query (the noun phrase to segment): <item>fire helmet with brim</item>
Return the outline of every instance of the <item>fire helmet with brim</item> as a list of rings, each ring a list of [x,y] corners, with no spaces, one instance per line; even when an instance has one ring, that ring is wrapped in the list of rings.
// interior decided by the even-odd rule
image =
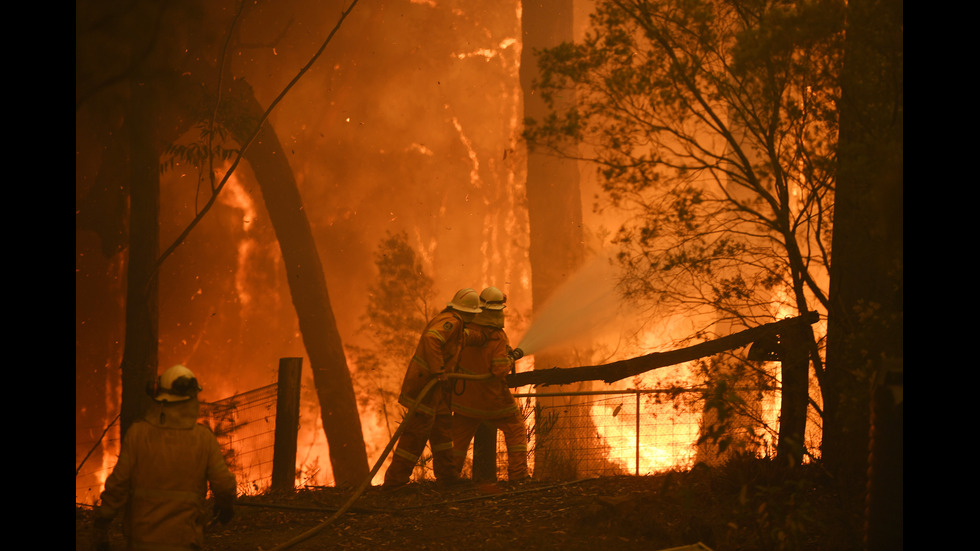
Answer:
[[[473,288],[465,288],[457,291],[452,300],[447,304],[448,307],[461,312],[470,313],[479,313],[483,310],[480,307],[480,297]]]
[[[483,290],[480,295],[480,304],[483,309],[496,310],[503,310],[506,306],[506,295],[497,288],[491,286]]]
[[[202,390],[193,372],[183,365],[175,365],[165,371],[158,377],[153,399],[159,402],[176,402],[185,401],[195,397]]]

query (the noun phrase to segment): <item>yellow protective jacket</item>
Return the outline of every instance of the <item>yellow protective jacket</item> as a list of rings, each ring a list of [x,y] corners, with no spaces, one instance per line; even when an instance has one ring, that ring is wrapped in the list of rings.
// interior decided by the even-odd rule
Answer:
[[[452,373],[456,369],[465,338],[462,318],[452,310],[446,309],[430,320],[423,332],[415,353],[409,363],[399,398],[399,403],[406,407],[411,407],[415,402],[421,390],[432,377],[441,372]],[[439,389],[432,389],[416,410],[427,415],[449,413],[448,405],[438,398],[441,394]]]
[[[237,487],[235,477],[228,469],[212,430],[197,423],[199,407],[196,399],[170,404],[154,403],[145,419],[134,423],[125,435],[117,464],[106,481],[98,515],[111,520],[120,511],[124,511],[124,529],[131,549],[200,549],[203,545],[203,527],[208,521],[205,504],[208,486],[217,498],[234,500]]]
[[[518,406],[504,380],[505,376],[511,371],[515,361],[508,355],[509,347],[509,340],[503,329],[496,327],[470,324],[467,330],[473,334],[468,342],[484,342],[483,346],[466,346],[461,353],[459,372],[478,375],[492,373],[495,377],[485,381],[469,380],[457,382],[457,388],[464,388],[461,393],[453,397],[451,407],[453,412],[470,417],[482,419],[497,419],[514,416],[518,411]],[[477,333],[481,334],[479,340],[475,337]]]

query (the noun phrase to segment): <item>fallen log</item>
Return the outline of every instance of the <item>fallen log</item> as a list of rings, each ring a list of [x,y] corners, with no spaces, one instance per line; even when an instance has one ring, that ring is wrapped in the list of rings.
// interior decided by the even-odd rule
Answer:
[[[804,323],[808,325],[815,323],[819,316],[815,311],[803,315],[744,330],[721,338],[666,352],[659,352],[602,365],[561,368],[540,369],[508,375],[505,380],[509,387],[553,385],[569,384],[578,382],[599,380],[611,383],[652,370],[690,361],[748,345],[758,340],[783,333],[789,328],[797,324]]]

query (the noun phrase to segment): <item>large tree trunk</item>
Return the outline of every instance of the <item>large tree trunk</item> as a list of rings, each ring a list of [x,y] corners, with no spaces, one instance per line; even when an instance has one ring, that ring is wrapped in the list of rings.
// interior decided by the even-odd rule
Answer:
[[[535,311],[540,310],[554,291],[581,266],[584,254],[581,201],[578,168],[574,161],[532,150],[528,151],[527,190],[530,237],[529,256],[532,273],[532,299]],[[525,116],[541,120],[549,111],[532,83],[538,75],[536,51],[573,40],[573,0],[536,0],[522,4],[523,43],[520,76],[524,101]],[[558,417],[547,433],[541,428],[552,423],[538,418],[535,447],[535,476],[543,478],[575,478],[586,465],[578,464],[562,443],[574,440],[575,433],[592,432],[591,422],[587,417],[576,420]],[[551,354],[535,354],[535,369],[574,363],[571,357]],[[553,403],[564,399],[551,398],[537,404],[557,411],[569,411],[573,403]],[[588,426],[572,425],[584,421]],[[583,385],[571,390],[584,390]]]
[[[336,486],[347,486],[359,483],[369,472],[361,425],[352,383],[339,333],[332,310],[322,265],[298,188],[284,151],[271,125],[266,122],[245,154],[260,186],[271,221],[278,239],[300,328],[313,372]],[[243,110],[248,116],[229,119],[224,123],[242,144],[250,135],[263,112],[249,85],[239,78],[226,101],[236,103],[234,111]]]
[[[154,116],[160,106],[153,87],[146,87],[137,79],[133,79],[126,125],[129,133],[130,203],[129,243],[127,264],[126,333],[121,369],[122,385],[121,430],[124,435],[132,423],[143,417],[147,403],[146,385],[156,377],[158,360],[158,281],[155,275],[157,258],[159,253],[159,151],[157,126]]]
[[[528,152],[527,189],[530,235],[529,253],[532,270],[532,297],[535,309],[540,309],[555,289],[581,266],[584,253],[582,226],[583,222],[578,167],[574,160],[532,150]],[[524,4],[522,9],[523,43],[520,78],[524,96],[525,117],[541,120],[549,111],[532,83],[538,75],[536,51],[573,40],[572,0],[537,0]]]
[[[838,185],[836,191],[831,277],[824,415],[823,456],[830,470],[843,479],[861,484],[868,473],[868,459],[872,382],[895,379],[888,366],[896,366],[900,385],[903,348],[903,3],[896,0],[853,0],[848,3],[840,124]],[[880,451],[890,459],[883,464],[889,480],[878,486],[890,492],[879,501],[889,507],[891,519],[881,523],[886,541],[869,541],[869,548],[902,548],[902,483],[901,404],[899,392],[898,413],[881,417],[899,425],[888,431],[900,435],[893,449]]]

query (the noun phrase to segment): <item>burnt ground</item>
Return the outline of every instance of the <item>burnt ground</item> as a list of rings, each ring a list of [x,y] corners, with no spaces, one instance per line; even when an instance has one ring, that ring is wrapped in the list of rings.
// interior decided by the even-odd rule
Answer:
[[[376,551],[380,549],[454,550],[657,550],[700,543],[711,550],[800,549],[847,550],[862,547],[862,499],[859,491],[839,487],[819,466],[811,465],[793,470],[778,469],[766,460],[748,460],[729,466],[638,477],[632,476],[607,477],[569,482],[536,481],[517,486],[504,483],[466,484],[446,490],[430,482],[409,485],[395,492],[369,489],[348,512],[310,537],[287,547],[296,550],[332,549]],[[268,550],[287,543],[320,524],[345,503],[351,494],[337,488],[317,488],[284,495],[269,494],[241,498],[231,524],[208,527],[205,550]],[[88,549],[91,511],[76,508],[76,549]],[[125,548],[117,525],[112,530],[113,549]]]

